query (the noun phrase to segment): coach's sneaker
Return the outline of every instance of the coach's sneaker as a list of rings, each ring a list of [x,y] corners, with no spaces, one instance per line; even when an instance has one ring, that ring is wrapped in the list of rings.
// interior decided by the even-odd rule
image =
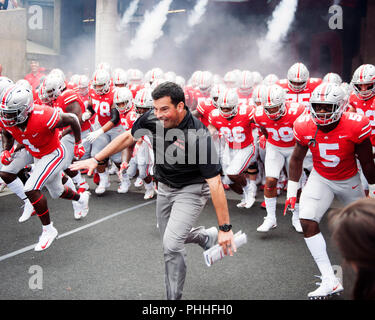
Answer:
[[[37,251],[42,251],[48,248],[52,243],[57,236],[58,235],[58,231],[53,226],[53,222],[50,222],[52,223],[48,226],[43,226],[43,231],[41,236],[40,236],[38,244],[35,246],[34,250]]]
[[[27,200],[24,206],[24,209],[22,214],[18,221],[22,223],[23,222],[27,221],[31,216],[35,214],[35,210],[33,206],[29,200]]]
[[[257,228],[257,231],[260,232],[267,232],[277,227],[276,220],[272,218],[268,217],[265,217],[264,220],[263,224]]]
[[[320,284],[319,288],[318,288],[314,291],[308,293],[308,298],[311,299],[326,299],[331,296],[334,295],[338,294],[344,290],[342,285],[339,280],[335,277],[331,278],[322,278],[322,282]]]
[[[207,239],[204,248],[204,250],[207,250],[214,246],[216,244],[218,237],[218,230],[216,227],[212,227],[208,229],[205,229],[205,231],[207,234]]]
[[[137,178],[135,182],[134,181],[134,185],[136,188],[140,188],[144,183],[143,179],[142,179],[138,177]]]

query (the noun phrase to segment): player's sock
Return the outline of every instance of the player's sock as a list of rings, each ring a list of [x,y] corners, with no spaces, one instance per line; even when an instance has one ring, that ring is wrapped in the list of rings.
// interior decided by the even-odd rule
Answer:
[[[14,181],[9,184],[8,183],[8,188],[14,193],[21,199],[26,203],[28,200],[28,199],[24,191],[24,186],[20,178],[17,177]]]
[[[326,249],[326,243],[321,233],[320,233],[308,238],[304,238],[308,248],[314,259],[319,269],[323,278],[327,277],[330,278],[334,277],[334,271],[330,262]]]
[[[276,220],[276,209],[277,199],[276,197],[270,198],[264,197],[266,206],[267,216],[268,218],[272,218],[275,222]]]

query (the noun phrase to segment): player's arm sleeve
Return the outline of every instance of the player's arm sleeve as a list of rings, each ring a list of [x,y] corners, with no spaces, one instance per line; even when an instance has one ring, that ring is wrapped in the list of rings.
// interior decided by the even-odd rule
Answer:
[[[111,117],[110,121],[116,126],[120,121],[120,115],[119,111],[115,108],[111,108],[110,115],[111,113]]]

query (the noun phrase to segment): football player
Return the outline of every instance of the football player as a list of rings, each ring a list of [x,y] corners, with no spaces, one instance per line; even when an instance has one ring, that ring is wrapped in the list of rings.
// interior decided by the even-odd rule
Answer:
[[[322,281],[319,287],[307,295],[310,299],[325,298],[343,290],[343,286],[335,276],[326,249],[326,243],[318,225],[325,213],[329,208],[335,196],[345,205],[365,196],[358,171],[356,156],[359,160],[364,174],[369,183],[370,196],[375,198],[375,168],[370,140],[371,128],[368,118],[356,113],[344,112],[347,102],[344,91],[338,85],[330,83],[323,83],[314,90],[310,99],[310,113],[303,113],[294,124],[294,135],[297,141],[289,165],[289,177],[286,202],[284,212],[289,208],[293,210],[295,206],[299,184],[298,182],[302,173],[303,161],[308,149],[312,151],[313,169],[301,194],[299,215],[306,244],[320,271]]]

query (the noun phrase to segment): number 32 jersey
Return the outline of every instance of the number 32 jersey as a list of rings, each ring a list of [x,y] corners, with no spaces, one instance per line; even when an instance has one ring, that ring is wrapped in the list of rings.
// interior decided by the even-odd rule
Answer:
[[[345,180],[354,176],[358,171],[355,154],[355,145],[363,142],[366,138],[370,138],[371,128],[368,118],[358,114],[349,112],[343,114],[336,128],[326,134],[320,130],[317,133],[315,147],[312,142],[309,146],[313,159],[313,167],[320,175],[329,180]],[[314,123],[310,114],[305,113],[298,118],[294,124],[294,133],[295,137],[300,144],[307,147],[309,143],[315,136],[317,127]]]
[[[254,119],[256,126],[264,127],[268,133],[268,138],[267,140],[269,143],[278,147],[293,147],[295,144],[295,140],[293,132],[293,124],[298,117],[305,111],[305,107],[299,103],[295,103],[285,102],[285,113],[282,117],[275,121],[268,118],[264,111],[264,107],[260,106],[255,109]]]
[[[251,106],[242,105],[238,107],[238,112],[233,118],[229,119],[223,117],[220,113],[219,109],[215,109],[210,113],[209,118],[209,122],[219,131],[221,136],[225,138],[226,141],[231,149],[242,149],[250,145],[253,141],[252,130],[250,122],[253,118],[253,114]]]

